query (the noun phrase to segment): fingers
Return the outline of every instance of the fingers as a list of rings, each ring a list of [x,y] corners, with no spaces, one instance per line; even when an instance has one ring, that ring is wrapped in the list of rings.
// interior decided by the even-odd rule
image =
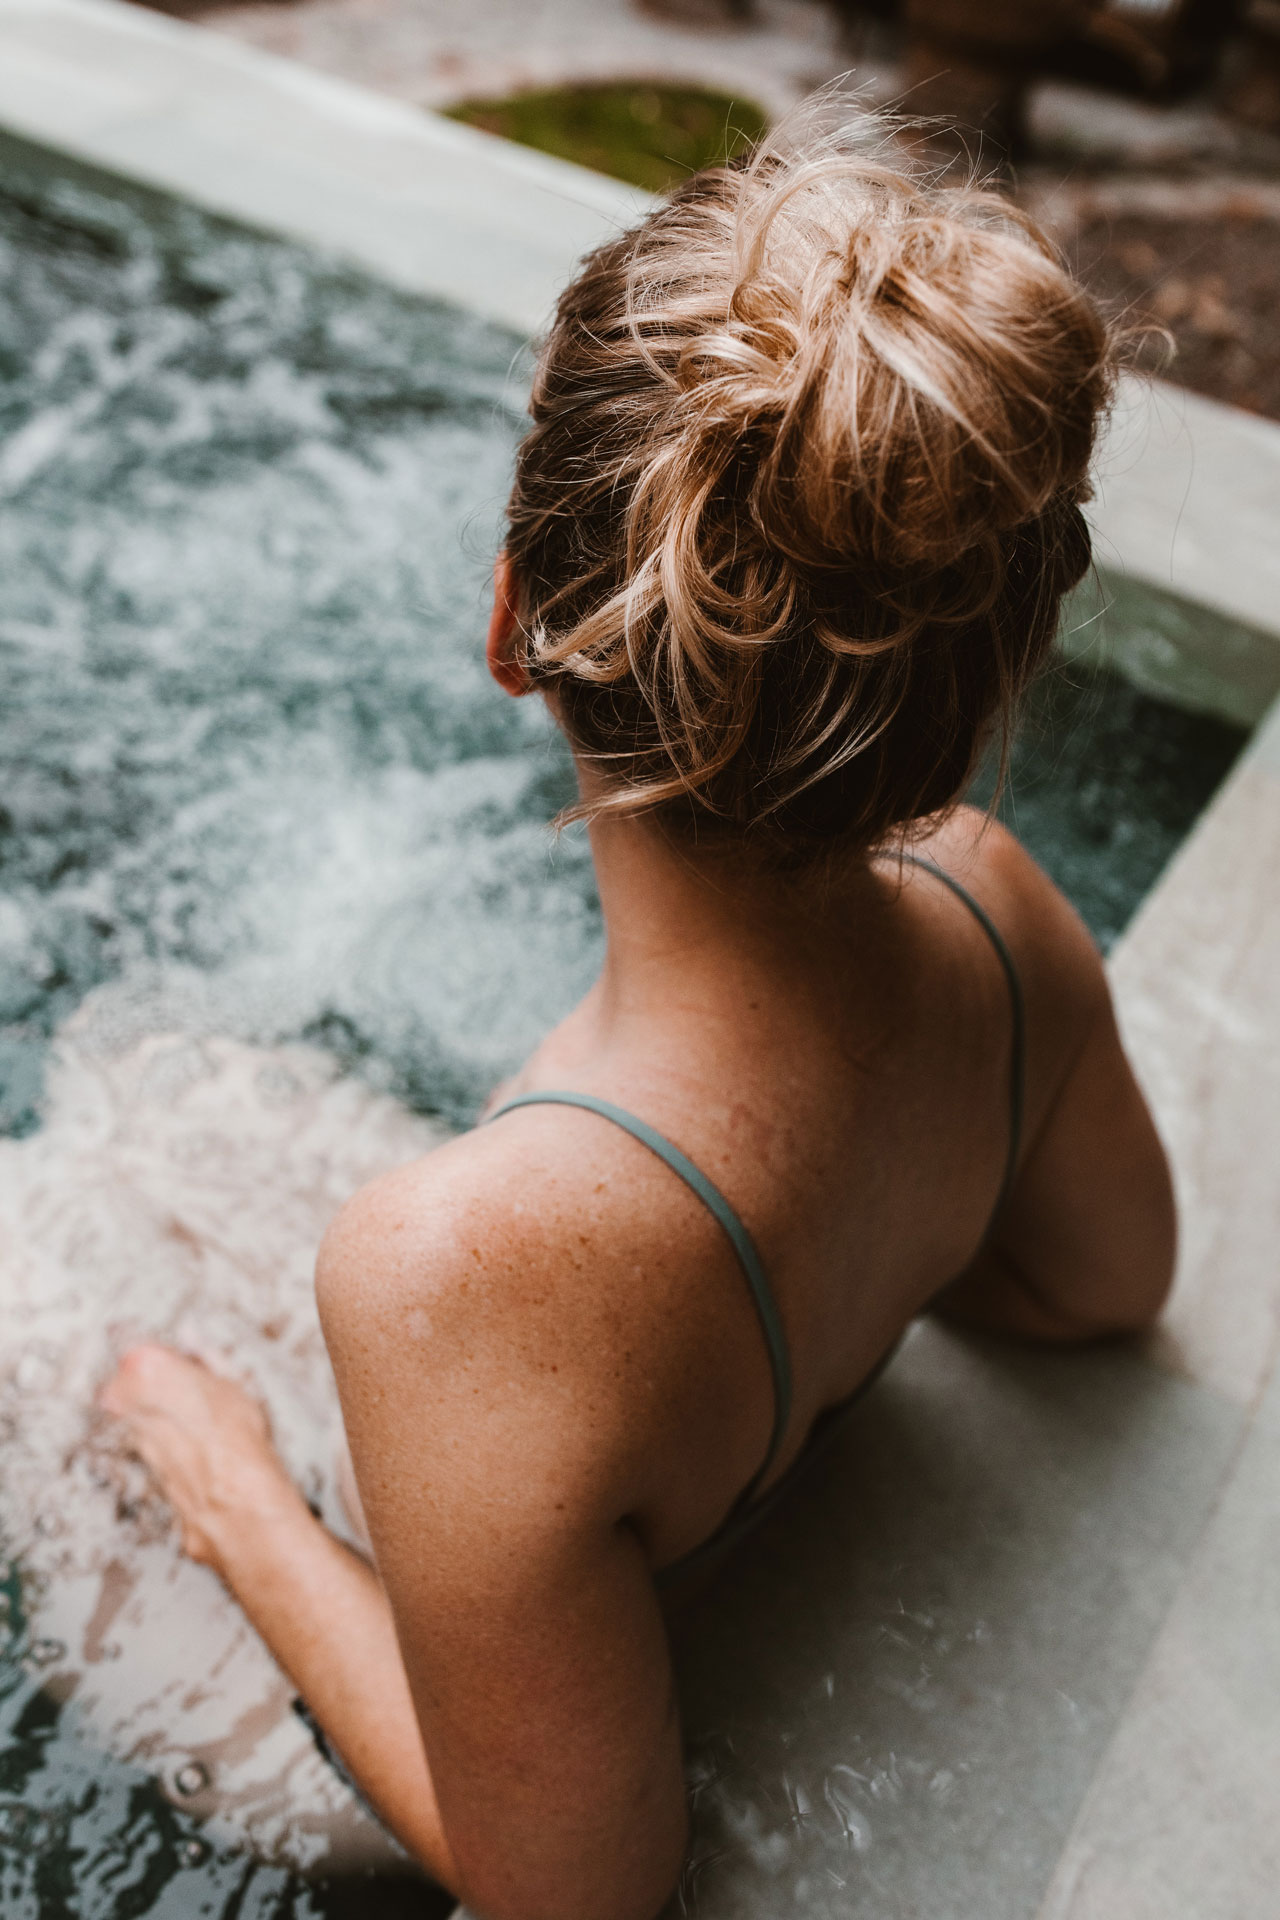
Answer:
[[[261,1404],[241,1387],[190,1356],[150,1343],[127,1352],[98,1396],[101,1408],[121,1421],[126,1447],[142,1461],[179,1520],[181,1548],[192,1560],[218,1568],[216,1541],[229,1516],[255,1515],[298,1497],[272,1442],[268,1417]]]
[[[98,1403],[105,1411],[120,1417],[128,1417],[146,1407],[159,1409],[184,1397],[192,1388],[217,1378],[199,1357],[153,1343],[144,1343],[129,1350],[121,1359],[112,1377],[99,1392]]]
[[[140,1390],[145,1390],[149,1375],[154,1371],[156,1357],[168,1353],[165,1349],[145,1343],[129,1350],[119,1361],[115,1372],[99,1395],[99,1402],[109,1412],[124,1413],[136,1402]]]
[[[183,1553],[194,1562],[203,1565],[213,1565],[215,1558],[211,1543],[205,1534],[190,1526],[183,1526],[181,1533],[181,1545]]]

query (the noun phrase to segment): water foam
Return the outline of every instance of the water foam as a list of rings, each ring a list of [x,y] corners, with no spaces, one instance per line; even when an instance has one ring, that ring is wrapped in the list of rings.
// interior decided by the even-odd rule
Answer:
[[[61,1036],[50,1075],[46,1123],[34,1137],[0,1144],[0,1259],[6,1279],[0,1355],[0,1427],[11,1437],[0,1458],[0,1490],[7,1549],[21,1563],[25,1660],[63,1706],[64,1736],[149,1770],[209,1835],[303,1867],[386,1857],[391,1849],[326,1763],[291,1708],[293,1692],[214,1575],[182,1558],[175,1530],[113,1424],[93,1412],[94,1395],[122,1351],[139,1337],[166,1339],[243,1382],[269,1406],[276,1440],[295,1478],[330,1523],[343,1528],[336,1479],[342,1429],[311,1290],[314,1250],[329,1217],[359,1183],[437,1143],[442,1131],[337,1071],[331,1058],[306,1047],[259,1049],[228,1040],[155,1035],[121,1055],[105,1039],[91,1003]]]

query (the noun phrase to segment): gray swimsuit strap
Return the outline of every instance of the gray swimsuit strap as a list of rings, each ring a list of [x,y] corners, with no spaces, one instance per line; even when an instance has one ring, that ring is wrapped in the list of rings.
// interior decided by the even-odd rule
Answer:
[[[984,1244],[1007,1199],[1016,1175],[1023,1127],[1025,1095],[1026,1027],[1025,999],[1016,965],[1005,939],[987,912],[964,886],[934,862],[903,852],[900,859],[936,877],[964,904],[986,934],[1004,972],[1010,1000],[1011,1019],[1009,1144],[1002,1182],[990,1216]]]
[[[557,1090],[533,1092],[515,1097],[487,1117],[490,1122],[515,1109],[532,1105],[554,1104],[583,1109],[605,1118],[645,1145],[687,1184],[713,1215],[729,1239],[748,1285],[768,1350],[774,1389],[774,1422],[765,1459],[741,1497],[748,1501],[772,1464],[786,1429],[792,1404],[791,1370],[787,1342],[774,1296],[756,1246],[747,1228],[720,1190],[678,1147],[646,1122],[617,1105],[585,1093]]]
[[[730,1241],[746,1279],[766,1343],[774,1384],[774,1423],[765,1458],[735,1504],[727,1522],[715,1535],[665,1574],[682,1572],[753,1524],[776,1500],[795,1472],[837,1427],[841,1417],[859,1400],[896,1352],[896,1343],[847,1399],[819,1416],[810,1443],[782,1480],[758,1503],[753,1496],[772,1466],[786,1430],[792,1405],[791,1367],[784,1329],[768,1278],[751,1234],[720,1190],[675,1144],[628,1110],[592,1095],[566,1090],[547,1090],[515,1096],[486,1118],[488,1122],[521,1107],[552,1104],[582,1109],[603,1117],[645,1145],[689,1186],[717,1220]],[[987,935],[1005,974],[1012,1014],[1009,1145],[1003,1177],[984,1241],[1005,1203],[1016,1173],[1023,1122],[1026,1039],[1025,1002],[1016,966],[1004,938],[987,913],[960,882],[932,862],[904,852],[900,859],[935,876],[966,906]]]

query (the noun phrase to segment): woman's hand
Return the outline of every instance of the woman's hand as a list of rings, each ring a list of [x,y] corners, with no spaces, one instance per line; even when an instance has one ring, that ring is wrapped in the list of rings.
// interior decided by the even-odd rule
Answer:
[[[303,1697],[365,1794],[407,1848],[445,1885],[456,1885],[456,1870],[443,1830],[387,1599],[372,1568],[321,1526],[292,1484],[273,1446],[266,1414],[250,1394],[193,1359],[161,1346],[143,1345],[128,1352],[99,1398],[103,1409],[124,1421],[130,1440],[177,1512],[185,1552],[217,1572]]]
[[[193,1559],[223,1574],[227,1548],[235,1533],[249,1523],[303,1504],[274,1448],[265,1411],[247,1392],[192,1358],[158,1345],[141,1345],[127,1353],[99,1398],[103,1409],[123,1421],[133,1445],[173,1507],[180,1523],[183,1550]]]

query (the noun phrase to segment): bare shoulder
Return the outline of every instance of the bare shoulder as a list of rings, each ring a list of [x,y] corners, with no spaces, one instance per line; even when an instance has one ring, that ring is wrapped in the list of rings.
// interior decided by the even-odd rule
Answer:
[[[1159,1310],[1170,1284],[1176,1244],[1176,1223],[1168,1165],[1152,1118],[1122,1046],[1101,955],[1076,911],[1011,834],[966,808],[939,834],[935,855],[984,905],[1009,944],[1020,972],[1027,1008],[1027,1109],[1019,1174],[981,1264],[949,1298],[949,1309],[982,1324],[1053,1339],[1081,1339],[1146,1327]]]
[[[966,805],[956,810],[922,849],[968,889],[989,914],[1011,950],[1019,972],[1032,1029],[1049,1023],[1065,1053],[1082,1043],[1109,1002],[1109,990],[1100,951],[1078,912],[1015,836],[985,813]]]
[[[576,1324],[598,1304],[601,1319],[611,1317],[621,1293],[637,1291],[622,1266],[645,1261],[649,1241],[661,1238],[643,1193],[645,1158],[588,1114],[548,1105],[472,1130],[361,1188],[334,1218],[319,1251],[316,1282],[322,1317],[359,1317],[374,1327],[386,1322],[402,1333],[406,1311],[421,1310],[438,1334],[454,1323],[471,1333],[515,1319],[524,1327],[541,1318]]]
[[[628,1288],[617,1234],[639,1227],[627,1191],[596,1193],[610,1178],[607,1142],[593,1164],[558,1114],[541,1130],[519,1116],[474,1131],[361,1191],[334,1221],[318,1262],[318,1296],[377,1570],[389,1600],[445,1832],[469,1904],[486,1912],[645,1915],[655,1910],[676,1874],[685,1836],[679,1738],[662,1624],[640,1536],[631,1525],[634,1409],[644,1404],[627,1359],[645,1360],[643,1326],[622,1309]],[[584,1805],[598,1844],[582,1846]]]
[[[592,1497],[614,1503],[645,1499],[642,1476],[648,1438],[683,1371],[681,1344],[697,1327],[673,1308],[685,1269],[680,1197],[664,1186],[657,1206],[646,1155],[587,1114],[541,1107],[473,1131],[361,1190],[336,1217],[317,1261],[317,1299],[360,1474],[357,1428],[377,1424],[383,1445],[395,1439],[387,1421],[403,1417],[419,1435],[500,1434],[505,1447],[563,1445],[597,1481]],[[691,1231],[707,1232],[692,1203]]]
[[[406,1314],[430,1314],[467,1295],[467,1252],[476,1266],[491,1258],[513,1208],[505,1204],[503,1170],[479,1134],[465,1134],[365,1185],[344,1205],[327,1230],[317,1258],[316,1290],[323,1321],[339,1327],[357,1318],[374,1334],[389,1325],[403,1332]]]

